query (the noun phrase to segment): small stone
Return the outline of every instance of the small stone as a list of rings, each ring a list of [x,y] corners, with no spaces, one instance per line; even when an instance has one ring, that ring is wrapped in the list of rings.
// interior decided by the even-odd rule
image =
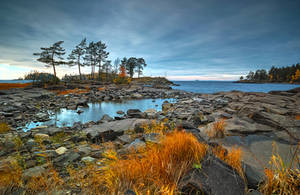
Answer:
[[[63,147],[60,147],[54,151],[59,155],[64,154],[67,150],[67,148]]]
[[[96,159],[92,157],[89,156],[85,157],[84,157],[80,160],[86,163],[91,163],[95,161]]]

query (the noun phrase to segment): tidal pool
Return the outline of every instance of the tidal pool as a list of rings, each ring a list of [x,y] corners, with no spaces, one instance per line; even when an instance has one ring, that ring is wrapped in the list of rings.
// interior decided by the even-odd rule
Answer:
[[[76,122],[86,123],[92,121],[96,122],[100,120],[103,116],[105,114],[109,115],[110,117],[121,116],[115,112],[122,110],[125,114],[128,109],[138,109],[142,111],[142,112],[148,109],[155,109],[158,111],[162,111],[162,105],[164,101],[175,102],[175,99],[141,99],[139,100],[126,100],[119,102],[112,102],[90,103],[87,105],[90,107],[80,107],[76,110],[69,110],[65,108],[61,109],[57,112],[51,113],[50,120],[45,122],[31,122],[26,125],[23,129],[25,131],[29,130],[38,126],[48,126],[53,125],[57,127],[62,127],[66,126],[71,127]],[[77,114],[78,110],[84,111],[80,114]]]

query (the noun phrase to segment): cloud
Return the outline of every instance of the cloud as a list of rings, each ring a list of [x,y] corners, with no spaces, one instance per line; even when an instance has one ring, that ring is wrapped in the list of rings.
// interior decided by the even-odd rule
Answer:
[[[161,1],[131,0],[127,1],[115,0],[62,1],[54,0],[39,1],[35,0],[20,1],[12,0],[5,0],[1,2],[0,23],[1,27],[0,36],[0,64],[5,64],[15,68],[22,67],[29,69],[37,69],[51,72],[51,69],[45,69],[42,64],[36,61],[32,53],[38,52],[40,47],[47,47],[59,40],[65,40],[64,46],[68,52],[85,37],[90,41],[102,40],[108,45],[107,49],[110,53],[110,59],[134,56],[145,58],[148,65],[145,70],[145,74],[156,76],[168,75],[174,78],[193,78],[199,76],[220,79],[236,79],[250,70],[254,70],[258,68],[269,68],[273,65],[281,66],[299,62],[300,44],[299,14],[297,9],[300,3],[296,1],[282,2],[277,0],[271,1],[219,1],[213,0]],[[77,68],[58,67],[58,75],[76,74]],[[84,72],[89,73],[89,69],[84,67]]]

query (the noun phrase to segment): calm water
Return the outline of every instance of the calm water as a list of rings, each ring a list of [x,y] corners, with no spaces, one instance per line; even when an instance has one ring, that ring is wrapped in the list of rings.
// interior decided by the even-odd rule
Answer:
[[[116,112],[120,110],[126,113],[127,109],[139,109],[142,111],[152,108],[158,110],[156,111],[161,111],[161,106],[164,101],[167,100],[170,102],[174,102],[174,99],[154,99],[156,100],[148,99],[142,99],[140,100],[128,100],[121,102],[110,102],[92,103],[88,103],[89,107],[84,108],[79,108],[75,110],[62,109],[52,115],[50,120],[45,122],[38,122],[36,123],[32,122],[26,125],[24,129],[25,131],[34,128],[34,127],[46,125],[46,126],[53,125],[58,127],[67,126],[72,126],[76,122],[86,123],[91,121],[95,121],[95,122],[100,120],[105,113],[112,117],[116,116],[120,116]],[[83,113],[79,114],[78,115],[77,111],[82,109]]]
[[[192,92],[201,93],[214,93],[222,91],[229,91],[236,90],[246,92],[266,92],[278,90],[287,90],[292,89],[298,87],[300,87],[300,85],[288,84],[274,84],[270,83],[260,84],[238,83],[234,83],[231,81],[174,81],[175,84],[179,84],[181,86],[175,86],[171,88]]]
[[[0,83],[28,83],[32,82],[32,80],[0,80]]]

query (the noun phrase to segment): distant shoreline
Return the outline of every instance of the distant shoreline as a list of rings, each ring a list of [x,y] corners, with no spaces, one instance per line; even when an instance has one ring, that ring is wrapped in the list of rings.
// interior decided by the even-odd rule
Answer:
[[[253,84],[290,84],[299,85],[300,83],[298,82],[291,83],[287,82],[279,82],[263,81],[259,81],[243,80],[242,81],[240,80],[236,81],[233,81],[233,83],[238,83]]]

